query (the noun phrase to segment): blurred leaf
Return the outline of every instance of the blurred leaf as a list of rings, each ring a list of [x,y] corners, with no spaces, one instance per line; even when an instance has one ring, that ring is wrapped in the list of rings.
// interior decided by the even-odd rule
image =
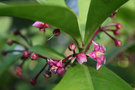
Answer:
[[[107,62],[108,62],[115,57],[120,53],[123,51],[124,51],[131,47],[135,45],[135,42],[131,42],[125,45],[126,46],[116,47],[110,47],[110,49],[107,49],[107,54],[106,59],[107,57]]]
[[[35,0],[41,4],[52,4],[56,5],[67,6],[65,4],[65,0]]]
[[[54,26],[62,30],[70,35],[76,40],[77,40],[80,45],[81,45],[81,41],[82,41],[78,25],[77,20],[77,18],[75,14],[69,9],[68,8],[54,5],[47,5],[31,4],[13,4],[15,5],[4,6],[0,6],[0,15],[14,16],[28,19],[42,21]]]
[[[5,57],[5,58],[0,67],[0,75],[5,71],[12,65],[20,58],[20,55],[16,55],[10,54],[6,56]]]
[[[79,22],[81,30],[81,33],[84,39],[85,30],[85,26],[87,18],[86,19],[87,16],[90,3],[91,0],[84,0],[86,1],[82,0],[78,0],[79,14],[78,18],[79,18],[78,22]]]
[[[100,25],[104,22],[102,21],[106,21],[104,20],[107,19],[111,14],[112,13],[128,0],[91,0],[91,4],[90,5],[88,14],[86,27],[85,38],[85,45],[87,45],[90,40],[92,36]]]
[[[50,48],[46,46],[37,45],[37,46],[32,47],[30,50],[30,51],[35,52],[44,56],[49,57],[47,58],[58,59],[59,60],[64,58],[64,56]]]
[[[132,89],[128,84],[115,74],[113,72],[106,68],[102,66],[98,71],[95,69],[91,67],[88,67],[84,65],[77,65],[73,67],[72,67],[68,70],[66,74],[61,81],[54,89],[55,90],[132,90]]]

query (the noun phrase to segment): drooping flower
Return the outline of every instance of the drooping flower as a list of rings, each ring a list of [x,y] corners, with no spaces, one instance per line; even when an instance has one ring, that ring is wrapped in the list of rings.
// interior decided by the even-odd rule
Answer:
[[[84,62],[87,62],[87,58],[85,54],[82,52],[80,53],[78,53],[76,57],[77,57],[77,61],[81,64]]]
[[[94,46],[94,50],[90,53],[89,52],[88,56],[96,60],[97,62],[97,67],[96,65],[97,71],[101,66],[103,62],[105,64],[106,61],[104,53],[105,53],[105,49],[103,45],[101,45],[101,46],[93,41],[94,42],[92,42]]]
[[[50,65],[51,69],[52,72],[56,74],[56,73],[61,76],[63,76],[64,75],[66,71],[62,63],[62,60],[58,61],[52,60],[53,59],[48,59],[48,64]]]
[[[44,31],[45,31],[45,28],[49,28],[50,26],[48,24],[38,21],[34,22],[34,23],[35,24],[31,25],[37,28],[39,28],[39,30]]]

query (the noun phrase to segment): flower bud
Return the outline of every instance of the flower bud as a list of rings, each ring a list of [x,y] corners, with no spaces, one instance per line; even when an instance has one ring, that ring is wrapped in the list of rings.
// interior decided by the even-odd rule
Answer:
[[[32,53],[31,56],[31,60],[37,60],[38,56],[36,53]]]
[[[13,44],[13,40],[9,39],[8,39],[6,43],[11,46]]]
[[[65,73],[66,72],[64,68],[58,68],[57,73],[58,75],[63,76]]]
[[[119,35],[119,30],[115,30],[113,31],[114,35]]]
[[[3,56],[6,56],[7,55],[7,51],[3,50],[2,53]]]
[[[23,55],[26,59],[27,57],[28,59],[29,53],[28,51],[24,51],[23,54]]]
[[[120,40],[115,40],[115,45],[117,46],[121,46],[122,44]]]
[[[15,71],[18,76],[21,77],[23,73],[22,72],[22,67],[19,66],[15,68]]]
[[[51,72],[49,71],[47,71],[44,73],[44,77],[48,79],[49,78],[51,77]]]
[[[85,54],[82,52],[78,54],[77,54],[76,58],[77,56],[77,60],[81,65],[83,62],[87,62],[87,58]]]
[[[76,48],[76,44],[72,43],[70,43],[69,47],[68,47],[70,51],[74,51]]]
[[[122,27],[123,26],[119,23],[117,23],[116,26],[117,29],[121,29]]]
[[[16,35],[20,34],[20,31],[17,29],[14,30],[14,35]]]
[[[48,24],[44,24],[45,29],[46,28],[49,28],[51,26]]]
[[[36,80],[35,79],[31,79],[30,82],[32,85],[36,85]]]
[[[53,33],[55,36],[59,36],[60,34],[60,30],[58,29],[54,29]]]

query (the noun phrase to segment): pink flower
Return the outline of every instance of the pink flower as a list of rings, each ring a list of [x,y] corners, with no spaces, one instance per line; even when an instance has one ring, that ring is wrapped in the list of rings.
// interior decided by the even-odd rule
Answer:
[[[39,21],[37,21],[31,26],[33,26],[40,29],[41,31],[45,31],[45,28],[49,28],[50,26],[49,25]]]
[[[51,69],[52,72],[56,74],[57,72],[58,75],[63,76],[64,75],[66,71],[64,67],[63,68],[62,60],[58,61],[55,61],[51,59],[48,59],[48,64],[50,65]]]
[[[85,54],[82,52],[78,54],[77,54],[76,58],[77,56],[77,60],[81,65],[83,62],[87,62],[87,58]]]
[[[96,60],[97,62],[97,67],[96,65],[97,71],[101,66],[103,61],[104,65],[106,61],[105,56],[104,54],[105,50],[104,46],[102,44],[101,46],[93,41],[94,42],[92,42],[94,46],[94,50],[90,53],[89,52],[88,56]]]

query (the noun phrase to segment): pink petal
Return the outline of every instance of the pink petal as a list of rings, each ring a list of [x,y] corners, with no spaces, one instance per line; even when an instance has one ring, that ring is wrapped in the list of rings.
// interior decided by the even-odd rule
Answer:
[[[52,66],[57,64],[58,62],[51,59],[47,59],[49,65]]]
[[[104,55],[102,56],[98,58],[97,57],[97,61],[103,62],[105,65],[106,60]]]
[[[96,68],[98,71],[101,66],[103,64],[99,61],[97,61],[97,65]]]
[[[51,26],[48,24],[44,24],[45,29],[46,28],[49,28]]]
[[[65,73],[66,72],[64,68],[58,68],[57,73],[58,75],[63,76]]]
[[[90,53],[89,52],[88,56],[94,59],[96,58],[96,52],[94,51]]]
[[[62,62],[62,60],[60,61],[55,65],[58,67],[63,67]]]
[[[44,27],[44,23],[39,21],[36,21],[32,26],[36,27],[37,28],[43,28]]]
[[[83,62],[87,62],[87,58],[85,54],[82,52],[78,54],[77,55],[77,60],[81,65]]]
[[[57,69],[52,69],[54,70],[50,70],[55,74],[57,73]]]
[[[100,49],[99,43],[98,45],[96,42],[92,41],[92,42],[94,46],[94,50],[97,51]]]
[[[106,49],[105,48],[102,44],[100,47],[100,50],[99,51],[104,53]]]

